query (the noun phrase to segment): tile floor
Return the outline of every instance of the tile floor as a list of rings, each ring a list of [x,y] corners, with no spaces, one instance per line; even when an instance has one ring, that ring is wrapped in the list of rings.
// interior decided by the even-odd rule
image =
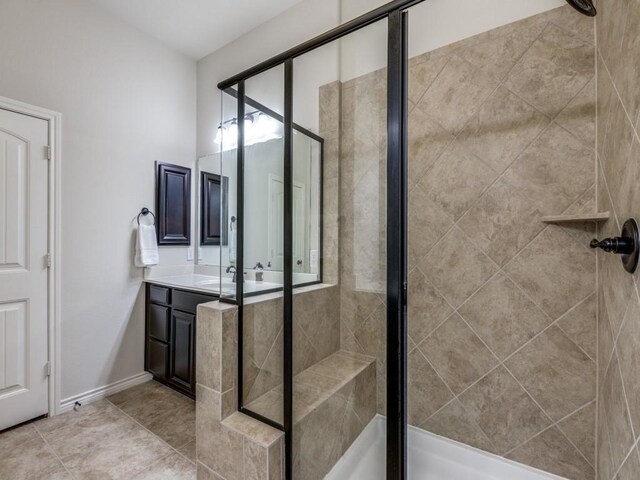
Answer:
[[[0,479],[23,480],[119,479],[134,480],[190,480],[196,478],[195,454],[195,402],[154,381],[150,381],[99,401],[82,406],[77,412],[72,411],[56,417],[39,420],[0,434]]]

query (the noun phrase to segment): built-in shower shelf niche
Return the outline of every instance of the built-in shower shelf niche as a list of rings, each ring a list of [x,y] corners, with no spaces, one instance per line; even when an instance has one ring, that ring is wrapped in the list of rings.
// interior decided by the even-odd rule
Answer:
[[[606,212],[600,212],[581,214],[570,214],[564,215],[546,216],[542,217],[542,222],[547,223],[573,223],[591,221],[600,222],[608,220],[610,218],[610,214],[607,210]]]

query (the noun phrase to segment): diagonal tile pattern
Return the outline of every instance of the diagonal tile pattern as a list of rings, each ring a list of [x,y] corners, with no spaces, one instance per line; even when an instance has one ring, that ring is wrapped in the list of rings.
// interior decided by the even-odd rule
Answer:
[[[593,21],[579,18],[566,6],[479,35],[409,60],[409,240],[408,244],[409,420],[412,424],[501,455],[511,455],[519,461],[580,480],[594,478],[594,435],[584,435],[594,426],[596,306],[595,255],[584,245],[595,232],[592,224],[548,226],[541,222],[541,216],[566,213],[587,213],[595,211],[594,132],[595,111]],[[344,83],[340,134],[341,152],[341,348],[378,356],[378,409],[384,413],[385,357],[384,327],[385,263],[385,138],[374,121],[385,111],[384,82],[383,70]],[[556,450],[541,460],[531,445]],[[566,380],[572,388],[560,388]]]
[[[78,411],[73,411],[54,417],[35,421],[0,434],[0,478],[65,480],[102,478],[135,480],[158,479],[192,480],[196,478],[195,454],[189,449],[195,442],[195,406],[193,401],[155,382],[151,381],[116,394],[111,397],[82,406]],[[153,420],[159,418],[166,420],[172,417],[178,420],[161,425]]]
[[[640,179],[640,157],[639,124],[640,98],[637,87],[638,61],[640,53],[640,6],[637,1],[612,0],[607,2],[598,2],[599,15],[596,23],[597,37],[597,120],[596,124],[598,167],[597,197],[598,208],[611,211],[611,219],[599,225],[598,236],[618,235],[621,225],[628,217],[638,217],[638,183]],[[638,273],[629,276],[621,267],[618,259],[598,253],[598,333],[597,358],[599,379],[597,431],[598,444],[597,455],[598,478],[605,480],[619,480],[635,478],[640,470],[640,458],[638,454],[638,442],[640,438],[640,385],[637,368],[640,357],[640,301],[638,295]]]

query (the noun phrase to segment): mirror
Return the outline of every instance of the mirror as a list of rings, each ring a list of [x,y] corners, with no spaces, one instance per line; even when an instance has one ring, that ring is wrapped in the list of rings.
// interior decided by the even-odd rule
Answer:
[[[282,125],[280,116],[254,101],[247,101],[246,131],[247,139],[244,152],[244,209],[245,213],[244,250],[245,280],[256,281],[255,272],[262,270],[265,284],[281,283],[284,256],[283,247],[284,215],[282,162],[283,156]],[[296,124],[293,139],[293,225],[294,285],[301,285],[321,281],[321,246],[322,151],[323,139]],[[198,160],[199,196],[199,242],[198,265],[226,266],[235,264],[235,258],[229,258],[230,244],[236,240],[232,233],[236,216],[236,145],[226,145],[222,152],[202,157]],[[238,126],[233,117],[226,122],[231,126]]]

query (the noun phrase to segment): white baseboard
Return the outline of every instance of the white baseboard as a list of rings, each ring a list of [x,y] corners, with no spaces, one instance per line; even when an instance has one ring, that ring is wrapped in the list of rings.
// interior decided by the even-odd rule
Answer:
[[[138,374],[98,388],[61,400],[58,410],[55,414],[60,414],[72,410],[76,401],[84,405],[106,397],[145,382],[152,379],[152,375],[146,371]]]

